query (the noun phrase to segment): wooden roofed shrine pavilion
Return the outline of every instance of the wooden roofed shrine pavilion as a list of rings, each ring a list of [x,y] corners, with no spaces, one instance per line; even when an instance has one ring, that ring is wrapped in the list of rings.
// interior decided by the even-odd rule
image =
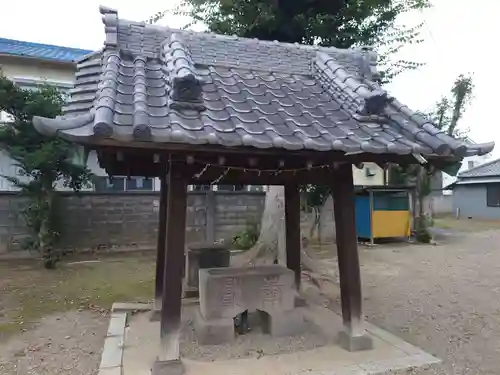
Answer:
[[[381,164],[392,162],[403,164],[426,160],[431,163],[491,152],[495,144],[472,144],[448,136],[423,117],[391,97],[376,82],[375,53],[362,49],[348,50],[273,42],[173,29],[118,19],[118,12],[101,6],[106,37],[103,49],[79,61],[74,90],[62,116],[55,119],[34,118],[35,127],[43,134],[58,136],[97,151],[100,165],[111,175],[161,177],[161,191],[156,286],[156,299],[169,302],[161,304],[162,361],[177,360],[179,356],[179,336],[184,258],[187,184],[246,184],[285,185],[287,267],[296,272],[296,281],[300,283],[300,206],[299,187],[302,183],[331,185],[334,199],[344,335],[353,350],[356,339],[364,336],[360,275],[356,237],[352,164],[371,161]]]

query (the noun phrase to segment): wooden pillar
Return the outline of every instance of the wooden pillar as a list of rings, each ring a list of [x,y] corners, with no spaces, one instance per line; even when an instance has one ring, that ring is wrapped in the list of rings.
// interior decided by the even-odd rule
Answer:
[[[183,269],[184,265],[184,255],[186,224],[187,186],[187,182],[182,173],[183,166],[171,163],[169,168],[168,189],[167,218],[166,243],[166,252],[164,272],[164,279],[162,299],[161,322],[161,350],[159,360],[163,362],[168,361],[175,361],[179,359],[179,343],[181,316],[182,282]]]
[[[363,322],[361,285],[355,216],[355,198],[351,163],[337,165],[332,175],[332,191],[334,202],[334,210],[338,260],[341,295],[342,316],[344,328],[339,335],[339,343],[345,349],[352,351],[371,349],[373,345],[371,337],[366,334]]]
[[[216,206],[216,202],[215,191],[211,190],[206,191],[206,231],[205,235],[207,243],[215,243],[215,238],[216,230],[215,226]]]
[[[286,259],[287,267],[295,272],[295,282],[298,291],[300,289],[301,275],[301,239],[300,216],[300,192],[297,184],[285,185],[285,217],[286,247]]]
[[[156,266],[155,285],[155,301],[154,310],[160,310],[161,308],[162,295],[163,291],[165,258],[166,244],[166,232],[168,189],[166,170],[165,167],[165,175],[160,177],[160,183],[159,217],[157,252]]]

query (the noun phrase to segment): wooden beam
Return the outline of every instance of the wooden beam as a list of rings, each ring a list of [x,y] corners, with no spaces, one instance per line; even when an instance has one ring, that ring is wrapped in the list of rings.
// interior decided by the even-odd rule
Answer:
[[[314,165],[330,164],[334,162],[348,162],[352,163],[373,162],[379,163],[394,162],[405,164],[415,164],[417,160],[411,155],[375,154],[355,154],[347,155],[338,151],[319,152],[300,150],[295,151],[274,149],[266,150],[244,147],[229,148],[225,147],[178,148],[174,145],[167,150],[172,153],[172,160],[179,162],[185,162],[189,160],[189,165],[202,169],[207,162],[213,165],[253,169],[288,169],[307,168],[307,164]],[[127,143],[123,147],[107,145],[95,146],[99,148],[99,163],[112,175],[132,175],[157,177],[161,175],[160,163],[155,162],[155,155],[166,150],[151,148],[136,148]],[[124,160],[117,160],[116,155],[118,151],[123,152]]]
[[[162,299],[161,324],[161,352],[159,358],[160,361],[173,361],[179,359],[179,346],[181,315],[182,281],[184,262],[184,256],[186,221],[187,191],[187,182],[183,177],[181,172],[183,165],[170,163],[168,183],[168,191],[166,245],[166,250],[164,279]]]
[[[295,283],[298,291],[300,290],[301,272],[301,240],[300,217],[300,195],[299,186],[292,183],[285,185],[285,221],[286,243],[286,258],[287,268],[293,270],[295,275]]]
[[[339,335],[339,342],[342,347],[350,351],[364,350],[372,348],[372,341],[365,331],[363,323],[361,283],[355,216],[355,199],[352,168],[351,164],[341,164],[332,173],[332,191],[334,202],[334,210],[336,230],[336,235],[341,297],[342,316],[344,328]]]
[[[168,188],[166,171],[165,167],[165,174],[160,177],[160,188],[159,211],[158,235],[156,265],[155,290],[155,303],[154,310],[161,310],[161,304],[163,291],[166,243],[166,231],[167,215],[168,193]]]

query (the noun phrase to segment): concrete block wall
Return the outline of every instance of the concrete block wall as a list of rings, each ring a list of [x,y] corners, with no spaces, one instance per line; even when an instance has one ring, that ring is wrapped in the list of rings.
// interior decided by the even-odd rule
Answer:
[[[29,236],[29,232],[26,227],[21,212],[22,208],[26,205],[27,201],[25,198],[14,192],[0,192],[0,253],[3,253],[22,249],[22,241]]]
[[[61,247],[69,249],[84,249],[95,248],[102,249],[125,248],[155,248],[157,240],[159,201],[159,192],[100,193],[82,192],[78,194],[63,192],[59,207],[62,231]],[[215,239],[230,238],[239,231],[255,223],[260,223],[266,193],[260,192],[212,192],[189,192],[187,214],[187,242],[194,242],[206,239]],[[24,223],[20,212],[27,200],[15,192],[0,192],[0,254],[20,249],[22,240],[30,234]]]

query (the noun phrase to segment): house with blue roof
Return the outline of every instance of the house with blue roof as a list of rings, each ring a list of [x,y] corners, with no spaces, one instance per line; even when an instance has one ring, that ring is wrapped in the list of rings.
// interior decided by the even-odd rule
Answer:
[[[54,45],[29,42],[4,38],[0,38],[0,56],[15,56],[38,59],[40,60],[64,63],[75,63],[84,56],[92,52],[91,50],[60,46]]]
[[[94,51],[89,50],[45,44],[0,38],[0,64],[1,74],[23,86],[30,87],[36,86],[42,84],[51,84],[63,88],[70,88],[73,86],[76,63]]]
[[[88,64],[89,59],[100,58],[100,51],[94,51],[70,47],[0,38],[0,74],[10,79],[23,88],[35,88],[43,84],[48,84],[66,90],[73,88],[77,66]],[[94,174],[93,186],[88,190],[107,191],[152,190],[159,189],[159,180],[145,179],[141,177],[129,179],[119,177],[110,180],[106,172],[99,167],[96,154],[93,150],[89,155],[87,165]],[[0,151],[0,175],[7,175],[14,176],[18,175],[17,168],[6,154]],[[16,190],[11,183],[0,176],[0,191]],[[0,124],[9,120],[5,113],[0,113]],[[67,189],[61,185],[57,187],[62,190]],[[88,83],[92,85],[93,81]]]
[[[94,52],[90,50],[69,47],[0,38],[0,75],[5,76],[23,88],[35,88],[43,84],[53,85],[63,90],[70,90],[73,86],[77,62],[83,60]],[[17,176],[17,168],[6,154],[0,151],[0,175]],[[0,191],[14,190],[13,186],[5,179],[0,176]],[[0,112],[0,123],[9,121],[8,114]]]

